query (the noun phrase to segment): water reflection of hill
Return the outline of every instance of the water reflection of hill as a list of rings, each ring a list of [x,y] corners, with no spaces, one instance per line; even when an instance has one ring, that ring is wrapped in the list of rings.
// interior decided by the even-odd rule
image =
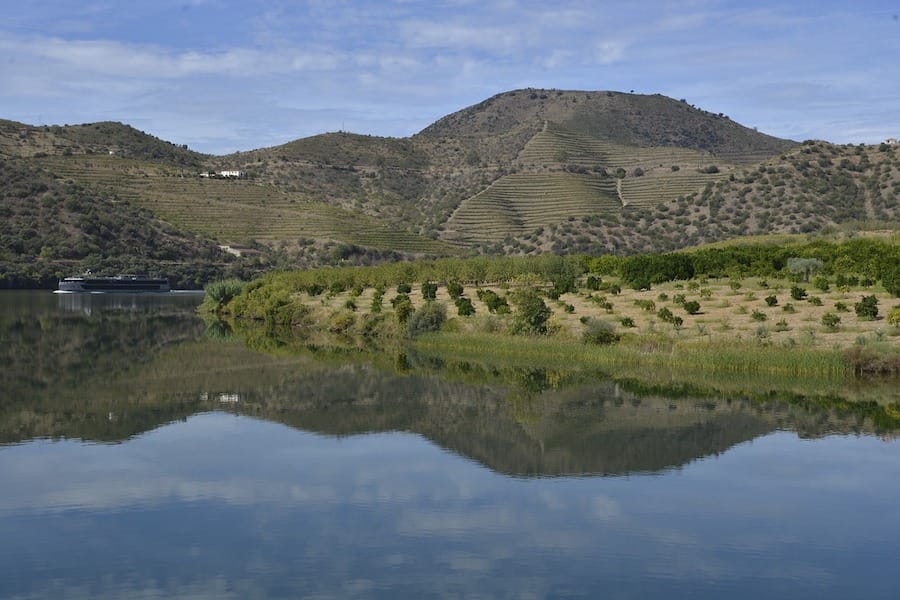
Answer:
[[[328,362],[305,357],[278,358],[251,352],[239,344],[197,341],[203,326],[190,312],[155,311],[136,320],[121,312],[89,316],[60,312],[34,317],[15,315],[2,321],[4,363],[14,367],[3,371],[4,399],[0,406],[0,441],[8,444],[46,436],[116,442],[202,411],[223,410],[262,418],[307,431],[338,436],[380,431],[415,432],[450,450],[502,473],[519,476],[552,476],[566,474],[618,474],[674,468],[698,458],[724,452],[732,446],[782,427],[815,436],[836,432],[875,434],[880,428],[864,414],[777,402],[760,403],[745,399],[666,399],[660,395],[631,393],[614,383],[586,376],[570,378],[536,369],[480,370],[460,364],[442,368],[468,377],[445,377],[414,367],[401,374],[344,359]]]

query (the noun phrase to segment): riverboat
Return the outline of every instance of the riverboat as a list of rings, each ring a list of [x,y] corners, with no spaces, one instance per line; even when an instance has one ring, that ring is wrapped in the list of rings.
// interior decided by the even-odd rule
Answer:
[[[170,285],[167,278],[157,278],[140,275],[123,274],[112,276],[95,276],[88,274],[85,275],[65,278],[58,283],[58,292],[81,293],[162,293],[170,292]]]

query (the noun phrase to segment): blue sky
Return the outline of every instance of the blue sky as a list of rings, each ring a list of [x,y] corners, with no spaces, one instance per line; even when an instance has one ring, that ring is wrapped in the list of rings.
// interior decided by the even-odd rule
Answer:
[[[900,2],[764,1],[576,1],[540,2],[505,0],[372,1],[202,0],[21,0],[0,5],[0,117],[39,125],[115,120],[196,150],[218,154],[274,145],[318,133],[341,130],[376,135],[411,136],[440,117],[503,91],[526,87],[660,93],[727,116],[766,133],[800,140],[814,138],[840,143],[872,143],[900,135]]]

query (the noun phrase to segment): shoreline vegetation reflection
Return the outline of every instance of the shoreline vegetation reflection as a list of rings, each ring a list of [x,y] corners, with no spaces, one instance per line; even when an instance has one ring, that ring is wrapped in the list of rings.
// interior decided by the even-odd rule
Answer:
[[[3,382],[6,400],[0,406],[0,444],[18,444],[34,439],[73,439],[116,444],[172,422],[203,412],[220,411],[259,418],[320,435],[343,436],[379,432],[416,432],[440,447],[511,476],[612,475],[670,470],[777,430],[790,430],[805,438],[847,434],[893,438],[900,429],[900,410],[890,399],[891,386],[809,393],[777,389],[762,381],[745,381],[732,390],[713,390],[699,381],[611,379],[598,371],[562,365],[480,360],[430,352],[426,344],[383,347],[367,354],[337,346],[305,345],[295,337],[281,339],[274,331],[233,330],[221,320],[206,323],[195,315],[196,299],[132,308],[93,305],[90,311],[68,308],[32,294],[6,296],[1,329],[5,340]]]

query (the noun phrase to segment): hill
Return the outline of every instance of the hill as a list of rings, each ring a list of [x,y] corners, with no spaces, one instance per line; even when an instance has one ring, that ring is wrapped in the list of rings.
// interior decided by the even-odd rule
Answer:
[[[166,273],[176,287],[196,287],[212,277],[220,277],[232,272],[234,259],[213,243],[178,229],[156,217],[148,210],[136,208],[109,195],[71,181],[59,181],[47,172],[34,167],[27,167],[12,161],[0,159],[0,178],[4,183],[0,197],[0,287],[55,286],[57,279],[89,268],[99,272],[137,272]]]
[[[119,205],[143,210],[171,228],[236,251],[251,248],[258,267],[341,264],[472,253],[521,254],[663,250],[750,234],[812,232],[863,221],[890,228],[898,220],[896,147],[837,146],[823,142],[799,143],[762,134],[727,118],[660,95],[526,89],[503,93],[447,116],[408,138],[385,138],[341,132],[318,135],[276,146],[221,156],[202,155],[116,122],[42,127],[0,120],[0,156],[29,177],[39,172],[64,185],[74,184]],[[241,179],[200,176],[225,170],[242,171]]]

